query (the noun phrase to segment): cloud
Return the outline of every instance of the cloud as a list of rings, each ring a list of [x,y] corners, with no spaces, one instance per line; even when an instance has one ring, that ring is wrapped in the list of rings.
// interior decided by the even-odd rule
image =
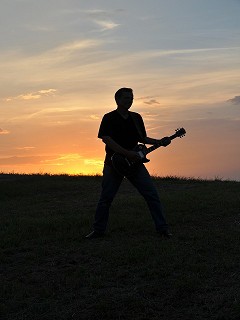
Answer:
[[[84,40],[78,40],[59,46],[52,50],[53,54],[56,53],[71,52],[79,50],[91,48],[95,46],[99,45],[100,41],[92,39],[86,39]]]
[[[29,86],[40,81],[43,83],[50,83],[58,81],[63,82],[58,78],[65,79],[76,73],[74,72],[69,73],[73,66],[82,72],[82,67],[89,71],[89,61],[93,53],[97,52],[96,49],[109,41],[99,39],[89,38],[89,39],[70,41],[65,42],[59,45],[56,45],[48,49],[37,52],[33,55],[31,52],[27,53],[23,51],[19,48],[18,50],[10,50],[6,52],[0,53],[0,65],[6,81],[12,81],[14,85],[16,80],[18,86],[23,83],[30,83]],[[34,96],[38,96],[42,92],[33,92],[30,98],[34,98]],[[98,62],[97,57],[99,58],[99,53],[94,61],[94,62]],[[69,64],[70,70],[66,68],[68,62]],[[24,94],[18,98],[23,98]],[[81,58],[78,54],[82,53]],[[20,76],[24,73],[24,77]],[[86,60],[88,61],[86,66]],[[14,73],[14,79],[12,76]]]
[[[48,89],[44,90],[40,90],[39,92],[40,94],[49,95],[54,93],[58,90],[54,89]]]
[[[93,114],[94,115],[90,115],[90,118],[93,120],[98,120],[101,118],[97,115]]]
[[[144,101],[145,104],[151,105],[160,104],[157,100],[153,99],[152,99],[148,101]]]
[[[233,98],[226,101],[228,101],[236,105],[240,105],[240,96],[236,96]]]
[[[6,135],[10,133],[10,131],[6,130],[0,128],[0,135]]]
[[[119,24],[118,24],[112,21],[108,20],[109,21],[105,21],[95,20],[97,21],[93,21],[101,27],[101,31],[104,31],[113,29],[121,25]]]
[[[30,165],[28,164],[35,165],[53,165],[62,166],[71,163],[79,162],[83,158],[81,155],[77,154],[63,154],[56,156],[57,155],[45,156],[40,155],[24,156],[20,156],[20,155],[5,157],[0,157],[0,165],[4,165],[8,166],[21,164],[22,165]]]
[[[23,147],[16,147],[17,150],[21,150],[28,151],[36,148],[37,147],[25,146]]]
[[[3,99],[7,102],[14,100],[34,100],[41,99],[43,97],[55,95],[53,94],[58,90],[54,89],[43,89],[45,90],[41,90],[34,92],[23,94],[14,97],[10,97]]]
[[[57,164],[61,164],[61,165],[65,163],[66,162],[73,162],[78,161],[82,159],[82,156],[78,154],[63,154],[58,157],[53,159],[44,160],[43,162],[48,163],[53,162],[57,162],[55,161],[61,162]]]
[[[84,162],[85,165],[98,166],[102,167],[103,166],[103,162],[102,160],[90,159],[85,159]]]
[[[86,14],[90,17],[91,22],[95,23],[96,24],[101,27],[101,31],[111,30],[119,26],[121,24],[115,23],[112,19],[112,17],[115,17],[117,13],[118,14],[124,12],[124,10],[118,9],[112,10],[92,9],[90,10],[86,10],[82,12]]]

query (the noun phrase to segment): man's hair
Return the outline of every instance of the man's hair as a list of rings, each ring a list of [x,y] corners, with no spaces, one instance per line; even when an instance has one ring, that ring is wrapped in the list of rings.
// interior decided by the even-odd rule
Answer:
[[[121,97],[124,92],[134,93],[132,92],[134,91],[130,88],[127,88],[123,87],[125,88],[120,88],[115,94],[115,101],[117,102]]]

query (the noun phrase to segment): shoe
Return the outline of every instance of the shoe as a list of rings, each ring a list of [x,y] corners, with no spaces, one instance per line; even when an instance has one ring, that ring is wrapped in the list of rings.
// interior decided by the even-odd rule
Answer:
[[[92,231],[91,233],[84,237],[87,239],[89,239],[100,238],[104,236],[104,233],[99,232],[95,231]]]
[[[168,230],[164,230],[162,231],[158,231],[158,233],[161,237],[165,238],[169,238],[168,239],[172,237],[173,236]]]

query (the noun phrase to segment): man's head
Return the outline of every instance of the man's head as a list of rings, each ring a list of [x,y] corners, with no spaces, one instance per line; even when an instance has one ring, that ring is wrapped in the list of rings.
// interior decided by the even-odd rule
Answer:
[[[115,100],[118,106],[119,107],[123,107],[129,109],[131,107],[133,100],[133,90],[130,88],[120,88],[115,94]]]

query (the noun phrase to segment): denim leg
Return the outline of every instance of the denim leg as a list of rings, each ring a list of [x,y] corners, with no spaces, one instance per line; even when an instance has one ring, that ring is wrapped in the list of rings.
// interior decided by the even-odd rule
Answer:
[[[167,230],[168,228],[163,212],[162,206],[159,197],[158,192],[146,167],[143,164],[139,166],[139,167],[135,174],[132,176],[128,177],[128,180],[136,187],[139,192],[144,198],[146,201],[153,219],[155,224],[156,230],[159,231]]]
[[[105,232],[106,229],[109,216],[109,209],[114,198],[120,186],[123,179],[123,176],[117,174],[113,168],[107,165],[104,165],[103,174],[102,187],[102,191],[100,197],[95,214],[95,220],[93,226],[94,230],[100,232]]]

